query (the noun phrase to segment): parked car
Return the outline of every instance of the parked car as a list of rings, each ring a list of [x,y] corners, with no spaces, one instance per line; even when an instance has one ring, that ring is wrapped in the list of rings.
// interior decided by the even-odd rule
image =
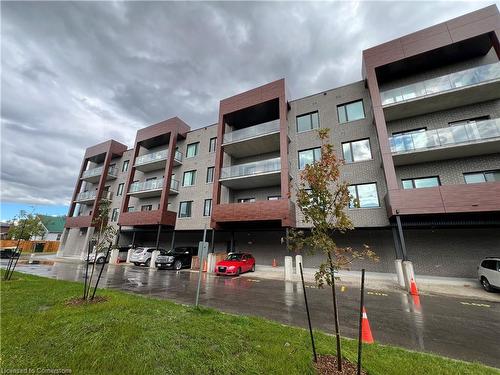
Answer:
[[[229,253],[225,259],[221,261],[217,262],[215,269],[216,275],[234,275],[238,276],[240,274],[248,271],[253,272],[255,271],[255,259],[251,254],[247,253]]]
[[[119,250],[118,255],[118,262],[125,262],[127,258],[129,247],[121,247],[117,250]],[[97,258],[96,263],[101,264],[105,262],[107,263],[109,262],[111,253],[106,258],[106,253],[107,251],[103,252],[101,252],[97,253]],[[96,252],[92,252],[88,257],[87,262],[92,263],[93,263],[96,257]]]
[[[0,258],[5,259],[10,259],[16,251],[16,249],[14,248],[5,248],[0,250]],[[20,253],[19,249],[18,251],[18,255]]]
[[[481,284],[486,291],[492,292],[496,289],[500,289],[500,257],[487,257],[483,259],[478,267],[478,278]]]
[[[152,252],[156,250],[156,248],[154,247],[137,247],[132,254],[130,258],[130,262],[134,263],[134,265],[138,266],[142,264],[148,267],[150,266],[152,256]],[[165,250],[159,248],[160,253]]]
[[[196,255],[198,251],[197,247],[177,247],[173,249],[175,250],[162,251],[156,260],[155,264],[158,269],[165,269],[172,268],[176,270],[179,270],[184,267],[190,267],[191,265],[192,257]]]

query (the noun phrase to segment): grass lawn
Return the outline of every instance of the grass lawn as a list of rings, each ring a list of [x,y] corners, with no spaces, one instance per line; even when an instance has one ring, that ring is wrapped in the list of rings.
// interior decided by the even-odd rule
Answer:
[[[298,374],[313,374],[308,331],[286,326],[259,318],[229,315],[210,309],[197,309],[162,300],[103,289],[97,294],[110,298],[104,303],[81,306],[66,306],[65,301],[81,294],[82,284],[14,273],[12,281],[1,283],[1,369],[26,368],[40,369],[45,368],[71,369],[73,374]],[[497,370],[477,364],[462,362],[375,344],[364,347],[364,366],[369,374],[499,374]],[[334,353],[334,339],[317,331],[317,347],[320,354]],[[356,341],[347,340],[343,342],[346,357],[352,361],[356,359]]]

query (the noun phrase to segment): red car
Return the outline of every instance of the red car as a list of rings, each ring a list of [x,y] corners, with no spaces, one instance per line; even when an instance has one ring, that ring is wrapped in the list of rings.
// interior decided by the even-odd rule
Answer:
[[[247,271],[254,272],[255,270],[255,260],[251,254],[245,253],[230,253],[224,260],[217,262],[215,269],[215,273],[218,275],[234,275],[238,276],[240,273],[249,272]]]

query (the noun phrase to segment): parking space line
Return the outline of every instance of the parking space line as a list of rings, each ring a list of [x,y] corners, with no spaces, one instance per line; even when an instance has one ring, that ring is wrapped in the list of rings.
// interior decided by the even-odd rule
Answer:
[[[368,291],[367,294],[369,295],[384,296],[388,296],[388,294],[380,292],[378,292]]]
[[[490,308],[491,306],[487,304],[476,303],[468,302],[461,302],[463,301],[459,302],[464,305],[470,306],[481,307]]]

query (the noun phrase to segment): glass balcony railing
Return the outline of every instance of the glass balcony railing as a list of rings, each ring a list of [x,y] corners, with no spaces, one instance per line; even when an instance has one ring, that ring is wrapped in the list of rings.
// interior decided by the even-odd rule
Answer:
[[[82,174],[82,178],[88,178],[97,176],[101,175],[103,170],[103,165],[99,167],[94,168],[84,171]],[[109,167],[108,172],[108,176],[116,177],[118,173],[118,171],[116,167]]]
[[[398,88],[385,91],[380,93],[381,97],[382,105],[387,105],[405,101],[443,92],[450,90],[469,86],[493,80],[500,78],[500,62],[485,65],[427,80]]]
[[[176,150],[174,154],[174,160],[180,162],[182,162],[183,158],[183,157],[182,153],[177,150]]]
[[[179,181],[174,179],[171,179],[170,190],[179,191]]]
[[[131,184],[129,189],[129,193],[133,193],[152,190],[162,189],[163,187],[163,179],[153,179],[155,180],[151,180],[142,182],[135,182]]]
[[[168,154],[168,150],[163,150],[159,151],[143,155],[136,158],[135,165],[137,166],[146,164],[157,161],[164,160],[167,158]]]
[[[221,169],[221,179],[229,178],[255,175],[265,173],[280,171],[281,169],[281,163],[280,156],[276,158],[270,159],[254,162],[225,167]]]
[[[85,191],[78,194],[76,198],[76,201],[80,201],[91,200],[96,198],[96,190],[91,190],[93,191]]]
[[[229,143],[267,134],[276,132],[280,130],[280,120],[274,120],[269,122],[263,123],[238,130],[232,131],[224,135],[223,143]]]
[[[400,153],[428,149],[438,147],[465,144],[488,139],[500,138],[500,119],[491,119],[482,121],[452,126],[445,128],[431,130],[398,135],[389,138],[389,141],[392,153]]]

